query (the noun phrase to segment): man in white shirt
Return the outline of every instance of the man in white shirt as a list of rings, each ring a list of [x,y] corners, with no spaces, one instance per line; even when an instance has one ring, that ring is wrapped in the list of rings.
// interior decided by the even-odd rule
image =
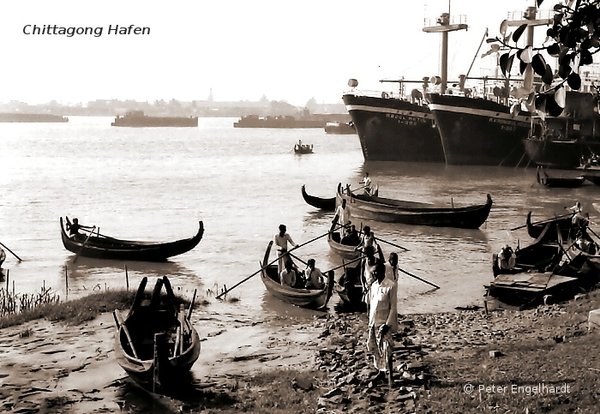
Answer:
[[[372,195],[372,181],[370,177],[368,172],[365,172],[365,176],[362,182],[360,183],[364,185],[364,191],[365,195]]]
[[[335,217],[337,217],[337,222],[345,228],[351,223],[351,214],[350,209],[347,203],[346,199],[342,199],[341,204],[337,208],[335,213],[334,220],[335,222]]]
[[[378,377],[382,377],[387,371],[387,366],[382,353],[382,345],[384,340],[391,341],[391,333],[396,331],[398,326],[397,305],[397,285],[390,278],[386,278],[385,274],[386,269],[384,263],[379,263],[374,273],[375,280],[369,289],[369,320],[368,329],[367,350],[373,354],[375,368],[379,370]]]
[[[280,275],[284,267],[284,260],[287,256],[288,247],[288,243],[292,245],[292,246],[296,246],[296,243],[292,239],[290,235],[286,232],[287,228],[283,223],[279,227],[279,232],[274,237],[274,242],[277,247],[278,257],[279,255],[278,266],[278,272]]]

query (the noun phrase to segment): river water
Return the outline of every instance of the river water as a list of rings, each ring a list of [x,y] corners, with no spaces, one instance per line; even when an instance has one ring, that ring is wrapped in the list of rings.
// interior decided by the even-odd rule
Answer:
[[[366,170],[379,186],[381,196],[460,205],[484,203],[488,192],[495,199],[488,221],[478,230],[424,227],[368,222],[377,236],[410,249],[400,255],[400,267],[441,287],[438,291],[407,275],[399,280],[399,313],[448,311],[457,306],[482,305],[485,284],[491,279],[491,256],[505,243],[525,245],[530,241],[524,229],[511,232],[507,230],[525,223],[526,212],[533,209],[534,219],[547,218],[580,200],[595,222],[598,218],[590,203],[597,201],[597,189],[591,185],[576,189],[548,189],[536,183],[534,169],[364,162],[356,135],[326,135],[322,129],[233,129],[234,118],[200,118],[198,128],[114,128],[109,117],[72,117],[66,124],[0,124],[0,240],[24,260],[19,263],[9,252],[4,267],[10,269],[10,288],[20,292],[36,292],[44,285],[65,296],[74,298],[95,289],[125,287],[125,264],[131,284],[134,288],[142,277],[170,276],[176,288],[187,294],[196,288],[216,313],[243,314],[251,319],[284,312],[296,315],[312,314],[286,305],[269,296],[257,275],[230,293],[240,301],[217,302],[210,293],[225,285],[230,286],[258,270],[266,247],[282,222],[298,244],[327,232],[333,214],[321,212],[303,202],[300,190],[302,183],[313,196],[332,197],[339,182],[357,186]],[[197,232],[198,220],[204,221],[205,235],[197,248],[166,263],[123,262],[77,258],[61,245],[59,216],[78,217],[82,224],[99,226],[101,233],[121,238],[164,241],[190,237]],[[304,260],[312,256],[323,271],[342,263],[330,252],[325,237],[296,251]],[[315,154],[296,156],[291,149],[298,140],[314,145]],[[382,243],[386,256],[396,249]]]

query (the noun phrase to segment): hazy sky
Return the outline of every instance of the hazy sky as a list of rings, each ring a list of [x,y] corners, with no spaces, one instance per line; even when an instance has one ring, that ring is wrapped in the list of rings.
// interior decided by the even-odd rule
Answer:
[[[123,0],[15,0],[0,2],[0,32],[2,73],[0,77],[0,102],[15,100],[37,103],[53,99],[66,103],[112,98],[144,100],[167,99],[191,100],[207,98],[212,87],[214,100],[259,100],[263,94],[269,99],[286,100],[292,104],[303,105],[313,96],[319,102],[338,102],[349,78],[358,78],[360,88],[376,89],[380,78],[404,76],[411,80],[439,74],[439,48],[441,35],[423,33],[424,18],[434,19],[448,9],[448,0],[408,1],[404,0]],[[487,26],[494,36],[508,12],[523,10],[535,0],[455,0],[450,3],[452,16],[465,15],[470,30],[450,33],[450,59],[449,76],[454,78],[468,69]],[[25,25],[104,28],[101,36],[27,35],[23,33]],[[109,25],[129,26],[150,27],[150,35],[111,35],[107,33]],[[487,58],[484,64],[490,68],[494,58]],[[546,0],[545,8],[550,8],[556,1]],[[479,65],[477,61],[471,74],[477,74]]]

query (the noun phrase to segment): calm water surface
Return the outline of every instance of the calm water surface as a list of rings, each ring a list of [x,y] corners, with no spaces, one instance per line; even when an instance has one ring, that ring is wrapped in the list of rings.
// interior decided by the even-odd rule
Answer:
[[[127,262],[131,286],[136,286],[141,277],[171,276],[176,287],[187,293],[197,288],[202,295],[224,284],[230,286],[259,269],[266,245],[282,222],[298,244],[327,232],[333,215],[319,211],[303,202],[299,188],[305,183],[310,194],[332,198],[338,182],[357,185],[366,170],[379,185],[381,196],[460,205],[484,203],[487,192],[495,199],[488,221],[478,231],[369,222],[377,236],[410,249],[400,255],[401,267],[442,287],[434,291],[427,285],[407,276],[399,280],[399,312],[404,313],[450,310],[457,306],[482,305],[483,285],[491,279],[491,255],[505,243],[530,243],[525,230],[506,231],[524,223],[527,211],[534,210],[534,219],[564,213],[563,207],[580,200],[595,222],[599,220],[590,203],[597,201],[597,189],[591,185],[575,190],[547,189],[535,183],[535,170],[494,167],[450,167],[432,164],[364,163],[356,135],[326,135],[322,129],[235,129],[231,118],[200,118],[198,128],[111,128],[111,117],[72,117],[68,124],[0,124],[0,136],[3,146],[0,157],[0,240],[24,260],[20,264],[8,253],[6,264],[17,292],[37,292],[44,283],[65,297],[65,272],[69,278],[69,298],[80,296],[91,290],[125,286],[124,263],[78,258],[63,248],[60,237],[59,216],[78,217],[83,224],[99,226],[102,233],[122,238],[164,241],[190,237],[196,233],[199,219],[204,222],[205,236],[194,250],[162,264]],[[256,317],[284,312],[296,315],[310,312],[286,306],[269,296],[257,276],[230,293],[241,300],[237,304],[209,299],[213,311]],[[325,237],[297,251],[304,258],[314,257],[323,271],[342,263],[330,252]],[[315,154],[296,156],[291,149],[298,140],[315,145]],[[386,256],[395,249],[382,243]]]

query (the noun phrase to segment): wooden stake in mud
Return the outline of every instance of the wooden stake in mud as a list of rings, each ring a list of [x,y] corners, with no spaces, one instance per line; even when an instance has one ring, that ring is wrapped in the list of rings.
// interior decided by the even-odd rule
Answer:
[[[69,289],[68,282],[68,270],[65,266],[65,280],[66,294],[66,298],[68,298],[68,293]]]
[[[129,290],[129,281],[127,265],[125,265],[125,270],[126,284],[126,288],[128,292]]]

